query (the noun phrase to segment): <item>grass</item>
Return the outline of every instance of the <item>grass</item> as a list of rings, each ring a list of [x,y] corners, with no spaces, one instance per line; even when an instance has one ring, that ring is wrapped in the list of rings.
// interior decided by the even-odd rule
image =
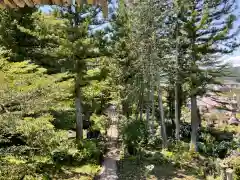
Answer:
[[[221,96],[226,97],[233,97],[234,93],[238,96],[240,95],[240,89],[233,89],[232,92],[227,92],[221,93]]]
[[[164,180],[175,179],[175,180],[182,179],[191,180],[200,179],[196,172],[190,168],[186,170],[179,168],[175,167],[175,165],[170,163],[165,164],[150,163],[149,161],[145,160],[141,161],[141,163],[139,163],[130,158],[130,159],[126,158],[121,160],[118,163],[118,176],[120,180],[140,180],[144,179],[151,180],[160,180],[160,179]],[[145,167],[150,166],[148,165],[153,165],[154,168],[150,171]]]
[[[76,166],[59,165],[55,164],[51,161],[49,157],[45,156],[36,156],[32,157],[30,161],[28,161],[25,159],[20,157],[14,156],[8,155],[10,156],[5,156],[0,159],[2,163],[6,162],[8,164],[4,164],[5,167],[1,167],[0,170],[0,176],[4,176],[4,178],[0,177],[0,180],[5,180],[6,178],[6,173],[11,173],[10,179],[15,179],[19,178],[17,174],[16,173],[16,177],[12,175],[13,172],[16,171],[15,172],[19,171],[20,175],[25,177],[25,179],[46,179],[71,180],[92,180],[96,174],[100,171],[101,167],[99,165],[93,164],[87,164]],[[7,172],[1,172],[2,168],[7,168]]]
[[[123,155],[118,163],[118,175],[120,180],[140,180],[144,179],[149,180],[168,180],[172,179],[174,180],[183,179],[187,180],[204,179],[211,180],[215,179],[218,180],[218,178],[215,170],[210,168],[215,167],[216,160],[214,157],[206,156],[203,154],[201,155],[198,153],[189,152],[189,144],[182,142],[177,143],[173,143],[169,145],[169,150],[164,150],[150,149],[149,153],[143,153],[140,160],[135,156],[129,156]],[[224,135],[240,133],[240,126],[234,126],[227,125],[223,126],[214,128],[220,135]],[[149,171],[147,166],[153,166],[153,169]],[[210,176],[204,177],[204,172]],[[122,155],[124,152],[122,149]],[[215,174],[215,177],[212,175]]]
[[[14,164],[18,165],[26,163],[26,161],[22,159],[18,158],[14,156],[6,156],[2,158],[1,159],[6,161],[12,164]]]
[[[96,174],[100,171],[101,167],[99,165],[91,164],[88,164],[77,167],[68,167],[66,166],[62,167],[63,173],[68,175],[67,176],[59,177],[57,178],[76,180],[92,180]]]
[[[204,179],[201,172],[203,170],[200,168],[198,162],[201,160],[194,160],[194,155],[192,155],[187,150],[184,154],[185,149],[180,150],[172,151],[163,150],[159,151],[160,150],[153,152],[152,150],[150,154],[144,153],[143,154],[140,161],[136,156],[128,156],[122,157],[120,161],[118,161],[118,175],[120,180],[140,180],[144,179],[151,180],[168,180],[172,179],[176,180],[181,179],[191,180],[200,179]]]
[[[226,125],[225,126],[219,127],[218,130],[221,130],[225,132],[228,132],[236,134],[236,133],[240,133],[240,126]]]
[[[237,113],[236,116],[239,120],[240,118],[240,113]]]
[[[73,167],[71,171],[78,173],[86,174],[94,176],[96,174],[101,170],[101,167],[99,165],[91,164],[86,164],[88,165],[84,165],[79,167]]]

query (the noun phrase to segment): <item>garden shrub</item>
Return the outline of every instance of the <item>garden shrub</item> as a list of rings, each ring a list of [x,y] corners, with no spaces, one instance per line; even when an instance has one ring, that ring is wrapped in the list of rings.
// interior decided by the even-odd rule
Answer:
[[[215,141],[216,142],[209,143],[199,142],[198,145],[199,152],[205,155],[205,156],[209,156],[223,159],[224,158],[227,156],[229,149],[233,149],[232,143],[231,142],[223,141],[219,142]]]
[[[34,174],[35,170],[33,167],[27,165],[25,162],[18,159],[14,157],[8,158],[1,157],[0,160],[0,180],[13,180],[20,179],[24,178],[25,175],[30,174]]]
[[[218,137],[213,136],[212,132],[208,131],[205,131],[200,134],[198,146],[199,150],[199,152],[207,156],[215,157],[223,159],[224,158],[228,156],[231,152],[231,151],[235,150],[240,147],[240,138],[237,136],[236,136],[230,141],[226,140],[222,140],[220,141]]]
[[[104,134],[106,132],[107,124],[107,117],[103,115],[100,116],[95,114],[92,114],[91,118],[90,116],[90,121],[94,122],[93,123],[92,129],[94,130],[98,130],[102,133],[100,134]]]
[[[82,142],[82,146],[80,147],[73,142],[71,143],[64,144],[64,145],[59,147],[52,152],[51,155],[54,162],[60,164],[66,164],[71,165],[78,164],[76,165],[83,164],[88,162],[95,163],[99,163],[99,158],[101,154],[101,150],[98,143],[96,141],[90,140],[85,140]]]
[[[150,148],[154,148],[161,147],[162,141],[162,139],[160,135],[159,134],[155,134],[155,135],[148,138],[148,145]]]
[[[99,163],[99,155],[101,151],[99,144],[94,141],[84,141],[80,149],[76,144],[75,139],[70,139],[68,130],[75,128],[75,112],[73,94],[73,77],[69,77],[70,73],[46,74],[47,70],[36,65],[29,61],[15,62],[9,62],[7,59],[0,57],[1,75],[3,78],[1,82],[0,111],[0,180],[17,179],[48,179],[46,174],[55,174],[64,164],[71,165],[92,162]],[[93,116],[93,121],[96,122],[94,128],[98,128],[103,129],[104,121],[103,117]],[[93,95],[87,102],[95,99]],[[46,159],[44,161],[38,159]],[[89,108],[83,108],[84,110]]]
[[[50,115],[45,115],[38,118],[26,118],[23,120],[19,122],[19,126],[17,126],[17,132],[22,134],[25,138],[25,140],[28,146],[33,147],[37,150],[38,148],[41,153],[46,153],[50,152],[57,147],[61,145],[61,143],[67,140],[67,135],[66,131],[56,130],[55,129],[51,122],[54,118]]]
[[[145,121],[142,121],[133,119],[129,119],[123,126],[121,131],[123,140],[125,146],[128,150],[128,153],[132,155],[138,153],[141,147],[145,147],[147,145],[148,141],[148,134],[147,125]]]
[[[235,178],[236,180],[240,180],[240,156],[231,156],[225,159],[224,160],[223,162],[228,165],[228,167],[232,168],[234,171]]]

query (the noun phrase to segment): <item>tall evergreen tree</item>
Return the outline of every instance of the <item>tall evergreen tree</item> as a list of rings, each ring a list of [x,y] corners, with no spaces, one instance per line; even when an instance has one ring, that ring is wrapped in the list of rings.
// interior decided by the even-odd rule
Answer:
[[[104,55],[105,50],[104,45],[103,33],[93,34],[89,32],[91,23],[93,19],[96,14],[87,6],[71,6],[73,7],[63,8],[59,10],[59,13],[53,13],[59,17],[51,16],[53,15],[34,14],[35,18],[35,29],[33,30],[20,27],[22,31],[26,32],[46,43],[45,47],[41,49],[42,51],[42,56],[47,60],[51,59],[52,62],[48,62],[48,64],[53,63],[56,68],[64,71],[68,71],[74,73],[75,79],[75,87],[74,94],[75,98],[76,116],[76,120],[77,140],[81,140],[83,137],[83,105],[81,88],[88,84],[88,80],[85,79],[88,66],[87,65],[87,60],[90,59],[99,57]],[[90,12],[90,16],[85,16],[86,12]]]
[[[134,53],[134,39],[132,39],[130,34],[131,32],[130,20],[131,16],[131,11],[127,7],[124,1],[120,0],[118,9],[114,18],[112,24],[113,35],[111,39],[113,44],[112,59],[113,67],[115,67],[112,72],[117,89],[115,90],[119,93],[121,101],[120,103],[122,107],[122,111],[125,116],[129,118],[132,112],[132,108],[134,103],[136,102],[135,99],[131,98],[131,94],[128,93],[133,89],[131,85],[133,77],[135,73],[135,69],[133,68],[132,63],[136,60],[136,56]]]
[[[0,42],[2,46],[6,49],[10,50],[10,54],[6,54],[6,56],[12,58],[9,60],[16,61],[22,61],[26,59],[30,59],[34,57],[36,57],[35,51],[34,50],[39,47],[39,44],[37,39],[33,36],[21,31],[18,27],[19,25],[29,29],[33,29],[34,27],[32,14],[38,10],[35,8],[23,7],[25,8],[15,9],[2,9],[0,13]]]
[[[133,14],[134,18],[132,21],[132,36],[136,43],[135,42],[136,47],[137,59],[134,64],[135,69],[137,69],[137,73],[135,75],[135,82],[139,82],[138,89],[143,89],[143,92],[145,103],[146,120],[149,122],[149,129],[152,134],[153,124],[154,120],[155,108],[154,104],[156,100],[154,95],[156,91],[158,95],[158,103],[159,107],[160,117],[159,123],[161,127],[161,132],[163,139],[163,147],[165,148],[167,145],[167,139],[165,125],[165,121],[162,98],[163,94],[163,86],[166,85],[166,82],[171,61],[169,61],[171,58],[168,53],[171,52],[171,44],[168,40],[168,32],[169,24],[165,22],[167,22],[170,15],[170,3],[163,1],[146,1],[148,0],[136,3],[133,9]],[[150,118],[150,113],[153,115]],[[140,92],[137,93],[141,94]]]
[[[197,150],[197,129],[200,121],[197,115],[197,96],[203,95],[207,90],[207,85],[217,83],[217,77],[225,76],[224,69],[227,66],[219,60],[220,55],[231,53],[239,46],[239,42],[235,38],[239,33],[239,27],[234,27],[234,23],[236,19],[234,12],[236,8],[236,1],[234,0],[227,1],[223,0],[210,1],[204,0],[193,0],[188,3],[188,8],[184,7],[185,16],[181,17],[181,20],[184,24],[180,30],[189,41],[183,47],[187,49],[185,52],[185,58],[189,58],[188,64],[185,64],[188,68],[191,103],[191,122],[192,126],[191,143],[192,149]]]

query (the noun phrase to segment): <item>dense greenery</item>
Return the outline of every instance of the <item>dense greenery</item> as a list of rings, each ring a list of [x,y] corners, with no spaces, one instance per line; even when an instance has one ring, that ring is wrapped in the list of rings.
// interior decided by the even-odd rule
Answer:
[[[112,119],[107,110],[110,105],[116,105],[118,118],[119,138],[122,142],[121,152],[122,156],[118,164],[120,179],[155,177],[162,178],[158,173],[168,169],[175,172],[184,170],[196,178],[204,178],[211,176],[216,179],[220,175],[215,162],[219,159],[235,171],[235,177],[239,179],[240,128],[227,125],[222,126],[220,118],[217,127],[207,126],[207,120],[200,116],[196,100],[211,90],[209,85],[222,83],[218,80],[227,75],[227,65],[218,60],[221,55],[232,53],[240,44],[237,38],[240,29],[236,26],[235,0],[181,0],[162,1],[142,0],[128,6],[120,0],[118,9],[109,20],[99,20],[99,7],[84,6],[58,7],[48,14],[41,13],[37,8],[5,9],[0,12],[0,175],[0,179],[92,179],[99,171],[106,148],[107,130]],[[91,27],[102,25],[104,21],[110,23],[109,28],[94,31]],[[134,174],[128,174],[132,168],[140,171]],[[190,99],[191,105],[190,110],[186,105]],[[166,178],[174,176],[171,172]]]

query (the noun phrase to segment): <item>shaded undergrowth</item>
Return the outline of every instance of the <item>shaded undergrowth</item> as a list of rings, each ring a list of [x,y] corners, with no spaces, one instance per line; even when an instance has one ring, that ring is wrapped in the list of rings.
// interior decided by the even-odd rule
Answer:
[[[130,179],[134,180],[151,179],[182,179],[186,178],[199,179],[204,179],[203,173],[202,176],[200,171],[200,169],[193,165],[193,163],[186,164],[177,162],[170,158],[165,155],[161,152],[156,152],[154,153],[144,153],[140,158],[136,156],[128,156],[122,157],[122,158],[118,163],[118,175],[120,180],[125,180]]]

